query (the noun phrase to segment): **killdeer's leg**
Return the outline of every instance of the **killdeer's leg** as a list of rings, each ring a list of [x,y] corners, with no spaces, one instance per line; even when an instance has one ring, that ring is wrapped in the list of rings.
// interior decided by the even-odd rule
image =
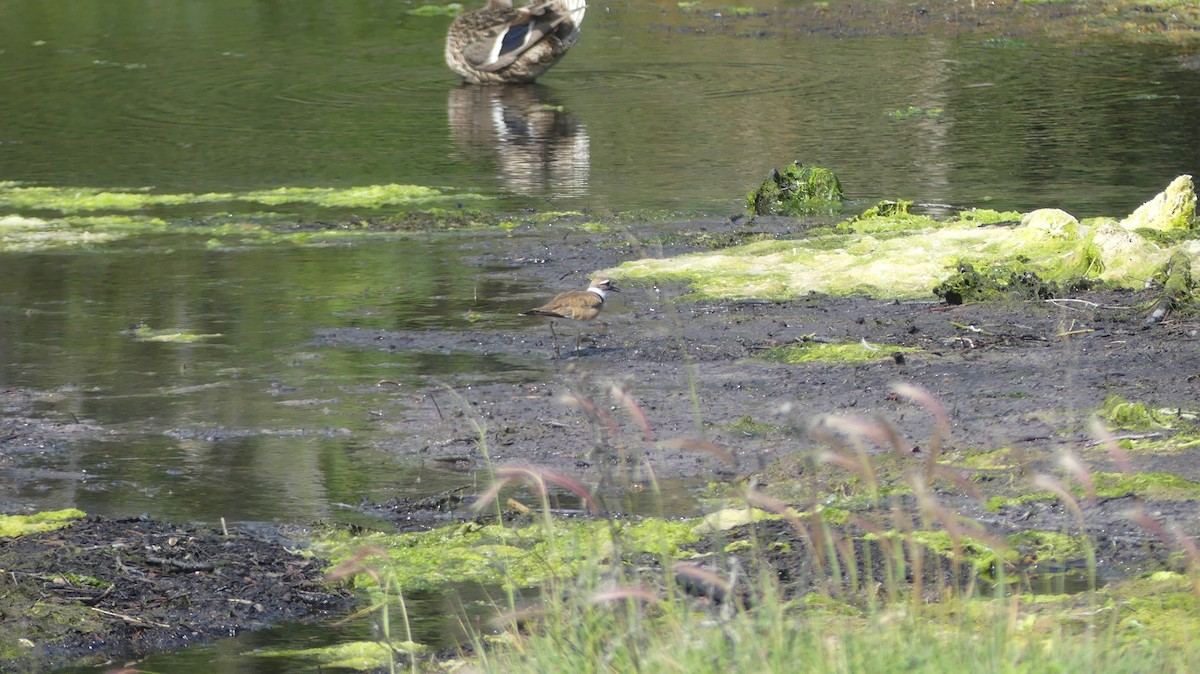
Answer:
[[[557,359],[562,358],[557,344],[556,335],[554,327],[554,320],[549,320],[550,329],[552,334],[552,341]]]

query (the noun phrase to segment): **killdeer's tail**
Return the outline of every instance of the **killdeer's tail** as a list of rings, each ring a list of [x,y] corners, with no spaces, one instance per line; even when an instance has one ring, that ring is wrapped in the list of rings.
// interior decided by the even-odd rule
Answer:
[[[543,316],[557,318],[568,318],[568,317],[560,313],[553,311],[536,308],[521,313],[520,315],[529,316]]]

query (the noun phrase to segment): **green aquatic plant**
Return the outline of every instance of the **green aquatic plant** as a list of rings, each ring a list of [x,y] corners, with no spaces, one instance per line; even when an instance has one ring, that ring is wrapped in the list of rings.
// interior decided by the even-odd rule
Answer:
[[[455,16],[459,14],[463,11],[463,5],[460,3],[449,3],[444,5],[429,4],[416,7],[407,10],[406,13],[411,15],[427,17],[440,16]]]
[[[363,669],[373,668],[385,664],[390,674],[396,674],[396,655],[402,653],[408,658],[413,674],[417,672],[416,656],[426,648],[414,642],[403,589],[396,586],[389,569],[382,569],[367,560],[387,556],[382,548],[367,546],[359,548],[327,573],[327,581],[340,581],[348,578],[363,577],[372,580],[379,596],[367,612],[374,613],[379,640],[375,642],[354,642],[333,647],[284,652],[277,654],[306,657],[330,666]],[[401,642],[393,637],[391,623],[392,602],[397,604],[401,615],[405,638]]]
[[[796,160],[782,171],[774,170],[758,189],[750,193],[747,198],[747,208],[752,215],[796,215],[820,212],[835,212],[840,210],[844,195],[840,182],[830,169],[819,167],[806,167]]]
[[[456,193],[425,186],[390,184],[339,188],[325,187],[289,187],[243,192],[203,193],[155,193],[146,188],[123,190],[83,187],[24,186],[13,182],[0,182],[0,208],[19,210],[40,210],[74,213],[85,211],[138,211],[156,207],[243,202],[274,206],[286,204],[309,204],[332,208],[378,208],[386,206],[417,205],[440,201],[480,200],[486,197],[476,193]]]
[[[213,333],[205,334],[169,329],[153,329],[143,324],[139,324],[126,330],[126,334],[135,341],[144,342],[162,342],[184,344],[203,342],[222,337],[222,333]]]
[[[945,112],[944,108],[938,107],[928,107],[908,106],[907,108],[888,111],[887,116],[894,119],[903,120],[916,118],[927,119],[938,119],[944,116]]]

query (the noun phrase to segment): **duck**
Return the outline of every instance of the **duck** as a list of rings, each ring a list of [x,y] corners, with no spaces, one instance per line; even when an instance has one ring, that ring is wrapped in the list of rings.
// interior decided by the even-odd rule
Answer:
[[[531,0],[530,5],[515,8],[512,0],[487,0],[487,4],[480,9],[460,14],[450,26],[445,45],[445,60],[450,69],[462,77],[465,82],[474,84],[532,83],[559,61],[578,40],[587,0]]]

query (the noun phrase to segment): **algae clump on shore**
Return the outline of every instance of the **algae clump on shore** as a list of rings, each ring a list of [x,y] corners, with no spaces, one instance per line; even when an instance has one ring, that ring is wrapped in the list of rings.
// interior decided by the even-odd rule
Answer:
[[[1165,190],[1121,221],[1104,218],[1081,221],[1058,209],[1041,209],[1026,214],[965,211],[945,221],[908,213],[906,208],[880,208],[816,233],[791,239],[759,241],[718,251],[688,254],[670,258],[632,260],[606,272],[616,278],[634,282],[681,281],[690,285],[693,299],[792,299],[811,292],[896,299],[920,299],[968,265],[977,276],[1005,288],[1023,288],[1032,297],[1055,296],[1060,290],[1097,285],[1116,288],[1142,289],[1148,280],[1160,275],[1172,257],[1194,261],[1200,257],[1200,240],[1196,239],[1195,191],[1191,175],[1177,177]],[[943,298],[964,300],[962,288],[942,287]]]
[[[748,195],[747,200],[748,209],[752,215],[800,215],[814,213],[841,211],[844,195],[840,182],[833,172],[825,168],[803,166],[800,161],[796,161],[781,171],[775,169],[759,188]]]

